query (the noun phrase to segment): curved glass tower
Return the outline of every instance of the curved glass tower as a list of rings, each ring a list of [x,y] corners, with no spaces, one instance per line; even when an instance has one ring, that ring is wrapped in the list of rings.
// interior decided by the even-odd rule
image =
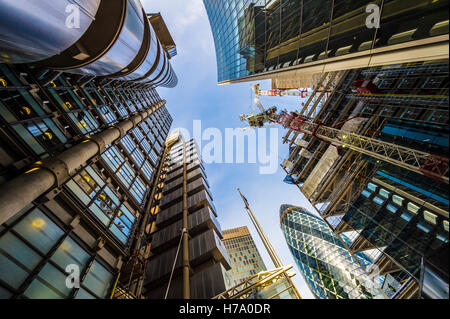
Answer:
[[[354,259],[342,243],[333,233],[322,219],[313,215],[303,208],[290,205],[281,205],[280,210],[280,220],[282,231],[285,236],[288,246],[309,288],[318,299],[379,299],[384,298],[381,292],[374,284],[362,268]]]
[[[435,1],[421,0],[404,1],[400,0],[343,0],[339,1],[323,0],[203,0],[209,19],[215,43],[218,72],[218,82],[224,84],[278,77],[285,72],[302,69],[302,74],[307,69],[309,74],[318,72],[309,66],[328,65],[328,69],[333,62],[339,60],[333,67],[339,70],[354,68],[358,61],[364,61],[362,65],[370,64],[370,57],[376,55],[385,64],[389,62],[398,63],[388,53],[415,48],[413,56],[428,60],[430,55],[429,51],[416,51],[427,41],[435,54],[439,50],[440,44],[448,33],[448,0]],[[368,23],[372,16],[379,24],[380,29]],[[300,74],[294,73],[290,74],[293,79],[298,78]],[[403,54],[402,58],[409,60],[407,56]]]

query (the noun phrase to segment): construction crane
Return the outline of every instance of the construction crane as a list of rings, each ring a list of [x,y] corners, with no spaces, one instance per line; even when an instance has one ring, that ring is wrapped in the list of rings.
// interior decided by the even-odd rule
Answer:
[[[279,112],[275,106],[265,109],[259,100],[258,94],[255,94],[254,101],[261,113],[256,114],[244,114],[240,116],[241,121],[248,122],[250,128],[260,128],[269,125],[278,124],[286,128],[315,137],[336,147],[341,148],[347,148],[352,150],[392,164],[449,184],[449,161],[448,157],[429,153],[394,144],[331,127],[326,126],[307,117],[302,116],[297,112],[288,112],[285,110]]]
[[[304,88],[296,90],[286,90],[282,89],[268,90],[260,90],[260,85],[258,84],[252,84],[251,86],[256,96],[262,95],[269,96],[295,96],[303,98],[305,98],[309,97],[312,93],[312,91],[308,91],[308,90]]]

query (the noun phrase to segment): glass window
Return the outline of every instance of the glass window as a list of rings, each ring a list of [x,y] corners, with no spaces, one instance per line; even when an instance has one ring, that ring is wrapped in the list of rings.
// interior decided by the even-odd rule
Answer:
[[[437,217],[438,216],[430,212],[425,210],[424,213],[424,219],[428,222],[429,222],[434,225],[436,224]]]
[[[385,200],[379,197],[375,196],[373,199],[373,203],[374,202],[379,205],[382,205],[383,204]]]
[[[96,297],[95,297],[86,291],[85,289],[81,288],[80,288],[75,297],[75,299],[96,299]]]
[[[376,185],[372,183],[368,183],[367,188],[368,189],[373,192],[375,192],[377,188],[377,187]]]
[[[362,193],[363,196],[367,197],[367,198],[371,196],[371,193],[366,190],[363,190]]]
[[[33,245],[44,254],[48,253],[53,246],[64,234],[62,230],[57,226],[37,208],[29,214],[13,228],[16,231]]]
[[[429,233],[431,229],[430,228],[429,226],[422,222],[419,222],[417,225],[418,228],[427,233]]]
[[[404,198],[401,197],[397,195],[393,195],[392,199],[394,203],[400,206],[402,206]]]
[[[388,204],[387,207],[388,210],[393,213],[396,213],[398,209],[397,207],[391,204]]]
[[[66,286],[66,280],[67,276],[51,264],[47,263],[44,267],[30,285],[25,292],[24,295],[30,298],[37,299],[55,299],[66,298],[70,293],[72,289]]]
[[[11,293],[5,289],[0,286],[0,299],[9,299],[12,295],[12,293]]]
[[[401,218],[407,221],[407,222],[411,221],[411,220],[413,216],[413,215],[407,212],[404,212],[401,216]]]
[[[88,261],[90,256],[86,251],[85,251],[76,243],[69,237],[58,247],[55,253],[52,257],[51,260],[58,264],[61,268],[66,269],[67,266],[73,264],[78,265],[80,272]]]
[[[408,202],[407,207],[407,209],[411,212],[415,214],[417,214],[419,210],[419,207],[411,202]]]
[[[80,187],[72,180],[71,180],[66,183],[67,188],[68,187],[84,204],[88,204],[90,201],[90,199]]]
[[[381,188],[379,192],[380,195],[385,198],[388,198],[390,194],[391,193],[386,190],[382,188]]]
[[[90,269],[83,282],[83,285],[96,294],[99,298],[104,298],[107,296],[113,277],[113,275],[102,266],[98,261],[94,261]]]
[[[0,238],[0,278],[12,287],[17,289],[21,285],[28,275],[38,264],[42,258],[22,241],[11,233],[7,233]]]

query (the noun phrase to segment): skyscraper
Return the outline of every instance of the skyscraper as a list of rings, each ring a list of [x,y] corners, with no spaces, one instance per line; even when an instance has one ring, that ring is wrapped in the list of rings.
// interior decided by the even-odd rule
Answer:
[[[142,295],[138,280],[142,272],[141,261],[145,260],[147,244],[141,246],[141,229],[147,226],[144,221],[150,213],[148,205],[172,119],[155,88],[159,86],[174,87],[178,81],[169,61],[175,54],[167,29],[154,30],[138,0],[121,1],[78,1],[75,6],[72,1],[1,1],[0,9],[0,187],[0,298],[134,298]],[[67,16],[75,10],[80,13],[78,22],[75,15]],[[80,287],[69,284],[80,278]]]
[[[283,162],[286,172],[310,202],[317,207],[321,215],[337,235],[346,234],[352,254],[365,253],[372,262],[367,265],[368,271],[376,267],[391,283],[394,298],[448,298],[448,195],[448,59],[421,63],[392,65],[376,68],[365,68],[335,73],[336,81],[327,100],[323,93],[315,92],[300,112],[301,116],[312,117],[317,129],[313,135],[289,130],[283,140],[291,146],[290,156]]]
[[[228,289],[240,283],[251,276],[267,269],[261,257],[253,239],[247,227],[245,226],[231,229],[223,230],[223,238],[222,240],[227,250],[230,262],[231,268],[228,272],[232,280],[231,285],[226,287]]]
[[[209,299],[226,290],[227,271],[230,267],[227,252],[221,241],[223,236],[220,225],[216,218],[217,214],[209,188],[208,182],[197,145],[193,139],[185,140],[178,130],[169,135],[166,142],[166,150],[161,171],[158,177],[158,187],[153,197],[152,206],[152,219],[147,232],[150,237],[150,252],[151,256],[145,270],[144,294],[150,298],[182,298]]]
[[[441,58],[448,58],[448,1],[409,0],[375,1],[289,0],[285,1],[243,0],[203,0],[209,18],[216,49],[219,84],[271,79],[273,89],[310,87],[311,74],[333,71],[398,63],[431,60]]]
[[[342,243],[321,218],[313,215],[302,208],[283,204],[280,208],[280,218],[281,228],[289,248],[308,286],[315,296],[320,299],[363,299],[384,298],[381,292],[364,270],[350,254]]]
[[[240,279],[238,283],[220,294],[214,297],[216,299],[302,299],[291,278],[296,274],[288,271],[294,266],[290,265],[284,266],[260,225],[251,209],[248,201],[238,188],[238,191],[244,203],[246,211],[252,223],[255,227],[268,254],[276,268],[271,270],[261,271],[255,274],[250,275]],[[248,230],[240,228],[230,230],[233,233],[241,234],[247,236]],[[231,242],[230,248],[233,249],[233,243]],[[240,253],[236,253],[232,256],[240,255]],[[246,250],[247,248],[240,246]]]

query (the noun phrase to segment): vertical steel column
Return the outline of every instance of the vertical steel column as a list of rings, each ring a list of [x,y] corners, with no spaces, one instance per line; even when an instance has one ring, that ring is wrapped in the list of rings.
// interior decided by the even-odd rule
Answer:
[[[281,261],[275,252],[269,241],[265,235],[261,227],[256,219],[247,202],[247,201],[240,191],[240,189],[238,189],[238,191],[243,200],[245,204],[246,211],[247,211],[250,218],[257,231],[260,236],[262,241],[270,256],[275,267],[278,268],[282,267],[282,263]]]
[[[139,234],[134,247],[134,252],[137,252],[140,248],[142,240],[145,235],[145,229],[149,218],[151,213],[152,203],[153,205],[155,193],[157,188],[159,188],[160,179],[162,168],[164,167],[166,158],[168,153],[169,153],[172,146],[166,146],[166,147],[163,153],[155,179],[155,180],[149,199],[145,212],[144,218],[140,227]],[[142,288],[145,278],[145,273],[138,279],[137,286],[136,297],[140,298],[142,294]],[[145,270],[148,259],[145,259],[144,269]]]
[[[259,223],[250,208],[246,199],[241,192],[238,187],[238,191],[244,202],[246,210],[261,239],[269,254],[276,268],[280,268],[284,267],[282,263],[265,234]],[[293,283],[289,275],[285,273],[285,277],[298,299],[303,299]]]
[[[189,244],[188,221],[188,214],[187,181],[187,175],[186,152],[186,143],[187,142],[183,141],[183,299],[190,299],[190,274],[189,251]]]

